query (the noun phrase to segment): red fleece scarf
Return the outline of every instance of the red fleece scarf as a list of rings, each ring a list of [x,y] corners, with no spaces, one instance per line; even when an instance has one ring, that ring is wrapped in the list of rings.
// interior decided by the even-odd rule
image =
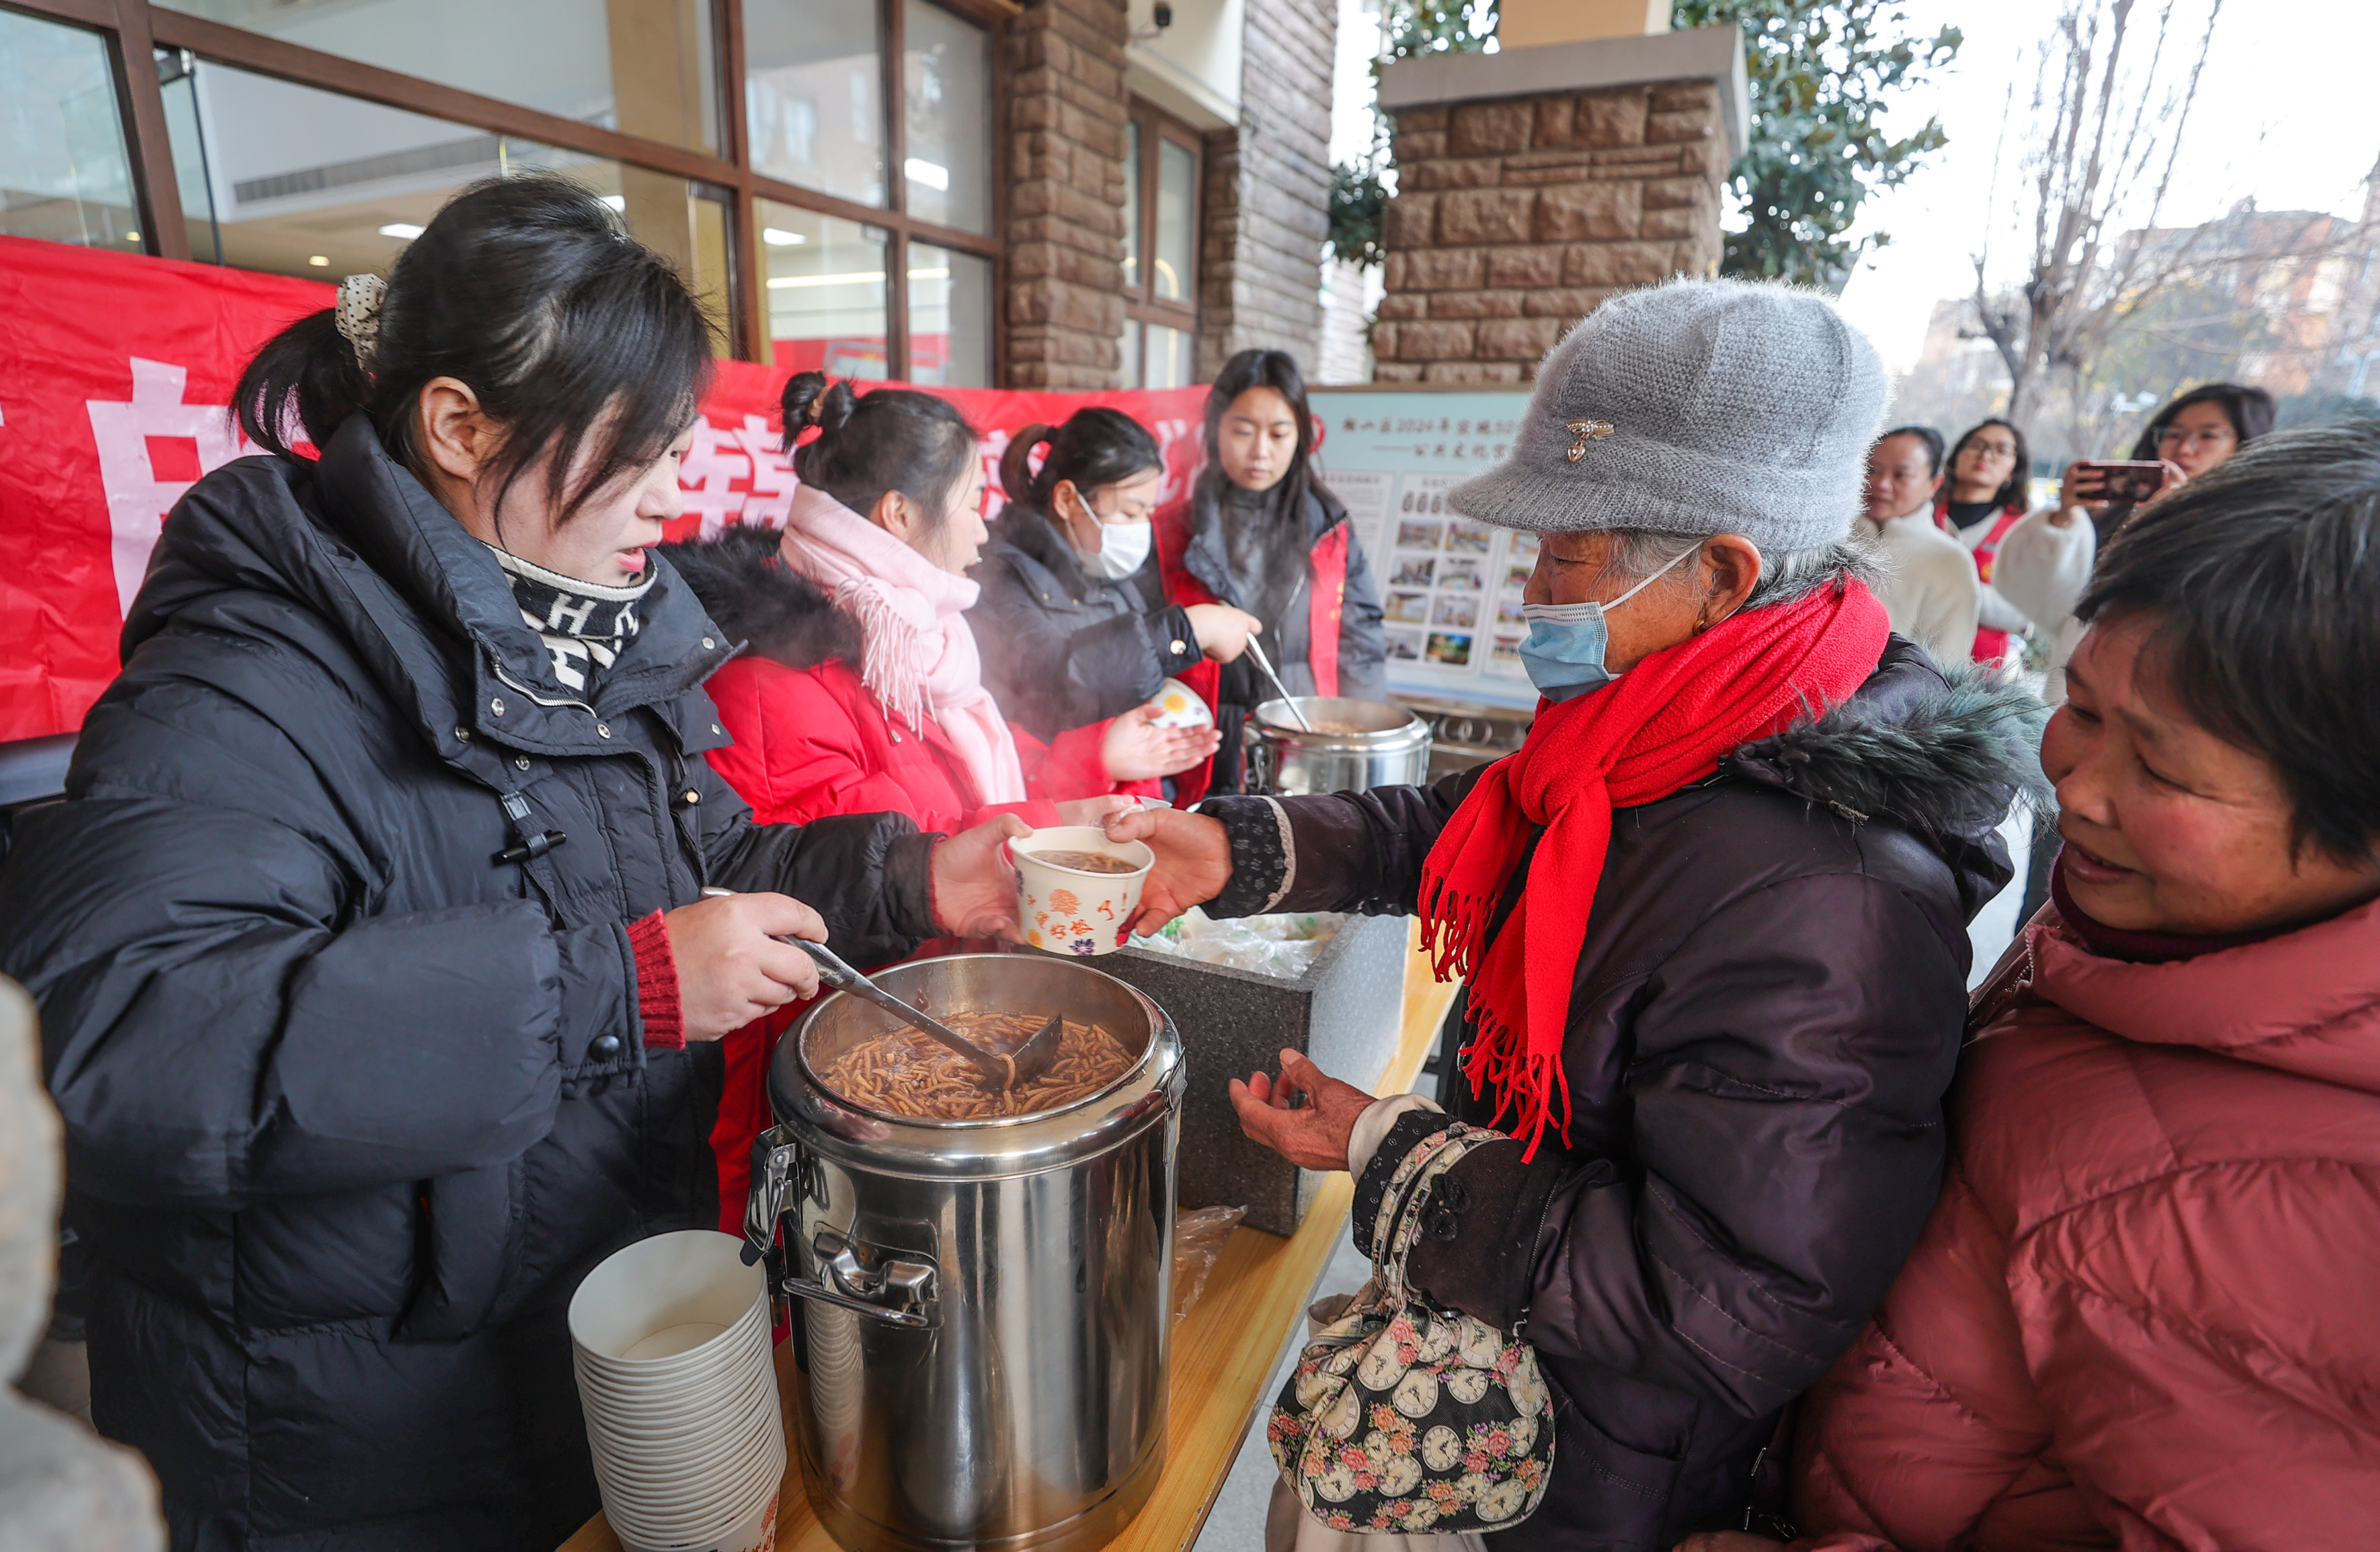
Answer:
[[[1711,774],[1723,755],[1844,701],[1875,672],[1889,635],[1886,609],[1855,581],[1782,608],[1749,611],[1646,659],[1608,685],[1560,704],[1542,703],[1522,749],[1488,769],[1450,819],[1425,864],[1420,899],[1424,935],[1442,980],[1451,970],[1468,977],[1475,1033],[1465,1066],[1475,1097],[1492,1081],[1499,1097],[1495,1124],[1510,1108],[1529,1158],[1549,1122],[1567,1134],[1571,1109],[1561,1049],[1577,966],[1617,808],[1650,804]],[[1537,827],[1545,827],[1526,890],[1491,944],[1482,945],[1488,924]]]

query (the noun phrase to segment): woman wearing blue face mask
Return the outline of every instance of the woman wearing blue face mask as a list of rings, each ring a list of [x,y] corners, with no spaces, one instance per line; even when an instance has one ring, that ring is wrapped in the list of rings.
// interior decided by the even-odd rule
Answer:
[[[1156,439],[1132,417],[1107,406],[1078,409],[1061,427],[1031,426],[1011,442],[1002,460],[1002,485],[1009,497],[973,574],[982,594],[967,616],[984,649],[984,679],[1009,717],[1046,741],[1065,730],[1112,718],[1156,697],[1163,678],[1191,669],[1206,657],[1224,663],[1237,659],[1257,624],[1255,617],[1227,604],[1169,605],[1154,553],[1152,516],[1163,491],[1163,462]],[[1033,453],[1046,447],[1038,471],[1030,467]]]
[[[1892,635],[1851,528],[1888,384],[1875,351],[1820,298],[1779,286],[1685,281],[1613,297],[1547,357],[1508,462],[1447,494],[1452,511],[1540,536],[1524,660],[1544,699],[1520,752],[1435,785],[1315,796],[1207,798],[1197,811],[1121,816],[1107,831],[1160,852],[1143,895],[1143,929],[1196,903],[1216,915],[1348,909],[1417,914],[1444,974],[1463,974],[1459,1064],[1441,1095],[1375,1098],[1297,1056],[1232,1088],[1245,1132],[1304,1168],[1354,1171],[1359,1241],[1418,1206],[1419,1237],[1367,1245],[1387,1280],[1535,1345],[1559,1444],[1534,1510],[1480,1491],[1504,1552],[1585,1546],[1664,1552],[1688,1533],[1742,1525],[1753,1466],[1784,1407],[1835,1363],[1889,1284],[1934,1204],[1943,1153],[1941,1101],[1961,1043],[1971,915],[2011,873],[1994,831],[2025,778],[2042,709],[2022,688],[1949,683],[1919,649]],[[1355,1520],[1403,1512],[1362,1492],[1336,1508]]]
[[[1697,552],[1688,547],[1610,601],[1550,602],[1551,584],[1540,581],[1548,568],[1541,564],[1524,594],[1524,615],[1531,629],[1519,652],[1532,683],[1549,702],[1560,703],[1609,683],[1614,676],[1607,662],[1609,653],[1609,612],[1626,603]]]

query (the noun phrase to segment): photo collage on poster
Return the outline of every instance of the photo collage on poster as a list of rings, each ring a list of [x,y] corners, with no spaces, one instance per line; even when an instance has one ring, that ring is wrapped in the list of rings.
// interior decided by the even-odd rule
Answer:
[[[1425,694],[1485,704],[1526,707],[1536,699],[1517,651],[1526,634],[1522,594],[1536,556],[1536,538],[1468,520],[1448,508],[1449,491],[1507,458],[1527,396],[1509,389],[1417,393],[1325,389],[1317,391],[1318,418],[1328,430],[1317,459],[1322,477],[1348,511],[1352,531],[1366,554],[1381,601],[1388,686],[1393,695]]]
[[[1467,520],[1446,509],[1445,493],[1461,477],[1442,474],[1408,474],[1398,480],[1372,552],[1382,598],[1387,651],[1392,672],[1402,665],[1427,665],[1433,678],[1481,676],[1502,679],[1524,677],[1516,650],[1527,629],[1522,614],[1522,594],[1536,557],[1536,539]]]

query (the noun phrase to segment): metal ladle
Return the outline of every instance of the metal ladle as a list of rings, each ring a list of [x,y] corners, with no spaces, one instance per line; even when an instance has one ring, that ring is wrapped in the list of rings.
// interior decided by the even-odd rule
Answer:
[[[1295,698],[1291,696],[1255,637],[1251,636],[1246,640],[1245,649],[1265,676],[1272,685],[1301,729],[1309,733],[1315,731]]]
[[[1055,1014],[1011,1056],[987,1049],[882,988],[824,945],[791,936],[777,939],[800,949],[814,960],[825,983],[889,1012],[925,1033],[970,1062],[992,1087],[1004,1090],[1029,1084],[1046,1073],[1055,1063],[1062,1039],[1062,1017]],[[736,891],[712,886],[702,889],[704,897],[724,897]]]
[[[803,950],[819,964],[822,981],[897,1016],[972,1062],[993,1087],[1004,1090],[1028,1084],[1045,1074],[1056,1061],[1062,1037],[1062,1018],[1055,1015],[1011,1056],[986,1049],[875,984],[825,946],[804,939],[782,939]]]

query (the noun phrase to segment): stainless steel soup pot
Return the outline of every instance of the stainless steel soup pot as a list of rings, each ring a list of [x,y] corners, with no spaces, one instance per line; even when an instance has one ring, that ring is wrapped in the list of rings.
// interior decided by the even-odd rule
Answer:
[[[878,984],[934,1012],[1055,1012],[1099,1025],[1139,1058],[1110,1088],[1068,1108],[1011,1120],[935,1122],[866,1109],[829,1091],[820,1076],[850,1046],[893,1027],[885,1012],[840,992],[820,999],[775,1049],[769,1074],[775,1125],[756,1146],[746,1235],[766,1257],[780,1315],[790,1311],[795,1381],[788,1398],[808,1497],[821,1522],[844,1548],[1070,1552],[1104,1546],[1139,1511],[1163,1468],[1176,1157],[1184,1067],[1178,1034],[1161,1009],[1135,989],[1079,962],[1015,952],[913,961],[875,975]]]
[[[1430,724],[1405,708],[1389,703],[1344,697],[1300,697],[1293,700],[1316,731],[1300,728],[1287,700],[1274,699],[1259,704],[1243,724],[1245,784],[1249,791],[1281,795],[1308,794],[1422,782],[1427,778],[1431,741]]]

